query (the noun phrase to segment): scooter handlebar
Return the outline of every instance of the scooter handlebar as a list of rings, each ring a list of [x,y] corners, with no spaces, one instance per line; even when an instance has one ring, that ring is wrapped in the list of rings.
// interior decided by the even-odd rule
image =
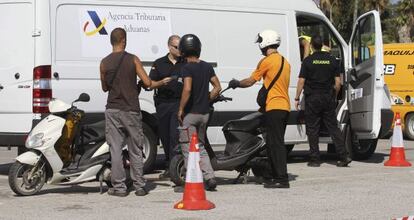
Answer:
[[[224,101],[225,102],[234,100],[232,98],[226,97],[222,95],[220,95],[213,101],[211,102],[213,103],[222,102]]]

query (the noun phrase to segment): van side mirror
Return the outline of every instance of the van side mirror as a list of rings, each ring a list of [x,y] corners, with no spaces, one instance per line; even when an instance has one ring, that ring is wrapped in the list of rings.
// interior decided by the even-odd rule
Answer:
[[[89,102],[90,100],[90,96],[86,93],[81,93],[78,99],[73,102]]]

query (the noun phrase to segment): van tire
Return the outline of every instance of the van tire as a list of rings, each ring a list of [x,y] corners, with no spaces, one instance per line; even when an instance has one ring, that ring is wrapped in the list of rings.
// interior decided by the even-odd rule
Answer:
[[[184,186],[185,184],[185,179],[186,171],[184,165],[184,156],[181,154],[177,154],[171,159],[169,167],[170,179],[176,186]]]
[[[407,139],[414,140],[414,113],[410,113],[405,119],[405,124],[404,133]]]
[[[352,159],[357,161],[360,160],[365,160],[370,158],[373,154],[374,153],[377,146],[378,139],[367,139],[359,140],[352,134],[349,124],[346,128],[345,132],[345,147],[349,153],[349,155]]]
[[[150,126],[143,122],[142,126],[144,135],[143,148],[145,154],[144,163],[144,173],[148,173],[152,171],[155,165],[157,153],[157,139],[153,131]]]

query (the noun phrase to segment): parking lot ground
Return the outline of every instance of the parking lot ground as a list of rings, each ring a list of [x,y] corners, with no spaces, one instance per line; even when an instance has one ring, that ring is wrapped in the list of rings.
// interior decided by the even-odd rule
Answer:
[[[205,211],[190,211],[174,210],[173,205],[182,198],[182,194],[173,192],[172,185],[169,181],[162,181],[158,180],[159,170],[146,176],[151,189],[150,194],[144,197],[137,197],[132,193],[126,198],[115,198],[99,192],[99,184],[94,182],[71,187],[46,185],[39,195],[28,197],[16,197],[8,186],[7,171],[9,166],[16,154],[15,149],[9,151],[5,148],[0,148],[0,219],[153,219],[184,219],[188,220],[209,219],[391,219],[405,216],[414,215],[414,171],[413,167],[406,168],[384,167],[383,163],[388,157],[390,149],[390,140],[380,140],[376,152],[370,160],[358,162],[354,161],[348,168],[339,168],[335,166],[335,156],[324,154],[322,167],[312,168],[306,166],[306,155],[307,145],[300,145],[295,148],[289,159],[288,169],[291,182],[291,189],[264,189],[262,185],[257,184],[251,173],[248,184],[232,184],[232,179],[237,176],[237,172],[222,171],[216,172],[219,181],[219,185],[216,192],[207,192],[207,198],[216,204],[216,209]],[[414,141],[405,141],[405,151],[407,159],[414,164]],[[321,150],[327,149],[321,145]]]

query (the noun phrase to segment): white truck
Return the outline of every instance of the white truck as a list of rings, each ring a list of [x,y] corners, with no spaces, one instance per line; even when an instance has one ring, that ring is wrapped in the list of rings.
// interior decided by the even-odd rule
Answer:
[[[2,49],[0,53],[0,146],[24,146],[25,138],[34,125],[48,112],[48,103],[53,96],[67,102],[74,100],[82,91],[92,96],[89,103],[80,105],[88,114],[88,120],[103,120],[107,94],[101,91],[99,77],[99,64],[101,59],[110,52],[109,33],[116,27],[124,27],[128,34],[127,51],[140,57],[147,71],[155,59],[167,53],[167,38],[172,34],[180,35],[193,33],[199,36],[203,44],[201,58],[213,65],[223,87],[233,78],[245,78],[252,72],[261,58],[260,51],[253,42],[256,34],[265,29],[273,29],[281,34],[282,42],[279,50],[291,64],[290,96],[292,109],[285,138],[286,144],[290,149],[296,144],[307,142],[304,123],[298,119],[300,114],[294,110],[293,99],[301,63],[298,37],[305,32],[317,32],[325,39],[344,70],[344,84],[338,107],[338,120],[354,159],[364,159],[371,156],[382,133],[389,130],[393,117],[388,89],[384,85],[382,36],[379,15],[374,11],[365,14],[358,19],[349,46],[312,0],[283,1],[279,0],[232,1],[228,0],[156,0],[150,1],[136,0],[0,0],[0,20]],[[220,129],[225,122],[258,110],[255,98],[262,83],[258,83],[247,90],[233,90],[225,94],[233,98],[233,102],[217,104],[214,119],[207,133],[212,144],[222,144],[224,140]],[[144,150],[147,156],[146,165],[151,166],[155,160],[157,145],[157,121],[153,114],[155,110],[151,92],[143,92],[140,96],[146,139]],[[362,54],[365,47],[374,47],[376,52],[367,57]],[[320,143],[332,143],[331,139],[322,132]]]

